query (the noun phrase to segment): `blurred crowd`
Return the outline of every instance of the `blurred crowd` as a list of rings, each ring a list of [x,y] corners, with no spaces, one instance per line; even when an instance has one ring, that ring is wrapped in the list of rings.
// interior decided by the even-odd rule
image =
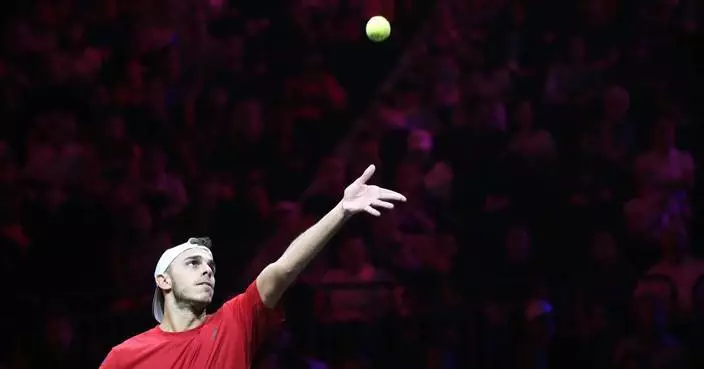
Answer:
[[[153,325],[148,308],[154,285],[149,275],[162,249],[194,235],[211,235],[218,260],[218,303],[241,290],[258,268],[338,201],[344,186],[370,163],[378,164],[376,181],[405,194],[409,202],[380,218],[361,217],[347,226],[286,296],[286,327],[263,348],[258,363],[261,368],[701,368],[704,318],[704,264],[696,258],[697,195],[696,104],[690,85],[696,67],[691,54],[698,34],[696,1],[684,0],[547,0],[441,1],[435,14],[412,1],[298,1],[285,4],[200,2],[37,1],[7,11],[0,64],[2,124],[0,148],[0,231],[5,256],[0,261],[12,317],[0,353],[0,368],[95,367],[112,345]],[[433,23],[391,90],[383,94],[341,151],[330,153],[416,28],[431,13]],[[391,42],[374,45],[362,39],[363,20],[381,12],[394,22]]]
[[[0,276],[11,283],[3,297],[8,326],[0,347],[0,368],[95,368],[113,345],[154,324],[146,313],[154,286],[150,276],[161,251],[194,235],[210,235],[218,246],[215,254],[229,266],[218,276],[221,300],[240,291],[237,275],[262,238],[278,228],[279,214],[306,189],[323,155],[334,147],[392,66],[407,41],[400,29],[414,30],[425,9],[405,0],[264,2],[203,0],[151,1],[113,1],[35,0],[2,4],[2,44],[0,51],[0,234],[2,245]],[[373,44],[363,36],[364,19],[382,12],[398,25],[400,34],[384,44]]]
[[[290,297],[289,330],[276,341],[266,363],[269,367],[392,368],[696,368],[703,366],[701,333],[704,317],[704,263],[698,259],[697,210],[702,208],[696,187],[700,155],[694,146],[698,120],[693,84],[696,69],[693,54],[697,33],[695,2],[682,1],[447,1],[440,4],[437,19],[393,89],[384,94],[339,156],[329,157],[302,206],[325,209],[336,200],[341,188],[371,161],[381,168],[377,182],[404,193],[410,201],[379,219],[363,219],[346,230],[309,270]]]

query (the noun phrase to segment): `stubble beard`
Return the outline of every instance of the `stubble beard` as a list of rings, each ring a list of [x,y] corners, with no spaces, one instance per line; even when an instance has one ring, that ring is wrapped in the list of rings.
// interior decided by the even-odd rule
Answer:
[[[174,286],[173,290],[174,298],[176,305],[182,308],[192,310],[198,315],[202,314],[205,310],[209,303],[209,301],[203,301],[195,300],[187,296],[183,289],[178,288],[178,286]]]

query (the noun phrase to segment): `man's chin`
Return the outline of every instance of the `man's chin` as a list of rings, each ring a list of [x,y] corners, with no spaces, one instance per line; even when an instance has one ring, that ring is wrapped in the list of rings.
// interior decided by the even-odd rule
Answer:
[[[195,310],[202,310],[206,308],[211,302],[212,300],[212,296],[197,296],[199,297],[195,297],[188,300],[188,305],[189,305]]]
[[[209,295],[205,296],[201,296],[193,300],[193,303],[196,304],[207,305],[211,303],[213,298],[213,296],[212,295]]]

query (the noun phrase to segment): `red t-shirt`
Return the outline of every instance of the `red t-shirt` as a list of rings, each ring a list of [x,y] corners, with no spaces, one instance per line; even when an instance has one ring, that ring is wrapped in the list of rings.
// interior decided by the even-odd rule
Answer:
[[[256,348],[263,340],[267,332],[283,320],[277,310],[268,308],[262,302],[256,283],[251,283],[245,292],[229,300],[215,313],[208,316],[202,326],[183,332],[164,332],[158,326],[131,338],[113,348],[101,365],[99,369],[167,369],[202,369],[206,368],[219,369],[246,369],[250,368]]]

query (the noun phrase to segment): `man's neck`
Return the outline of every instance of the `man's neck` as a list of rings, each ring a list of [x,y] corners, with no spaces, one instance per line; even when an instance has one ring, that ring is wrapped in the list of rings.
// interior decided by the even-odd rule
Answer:
[[[165,309],[164,317],[159,326],[162,331],[174,333],[177,332],[182,332],[194,329],[202,325],[205,320],[206,316],[204,309],[200,314],[187,309],[180,310],[176,309],[171,309],[169,310]]]

